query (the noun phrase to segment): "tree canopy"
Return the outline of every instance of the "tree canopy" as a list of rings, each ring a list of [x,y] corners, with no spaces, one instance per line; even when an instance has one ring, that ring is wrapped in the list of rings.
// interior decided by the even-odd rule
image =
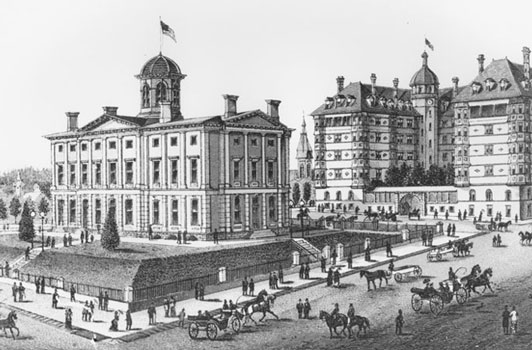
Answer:
[[[450,164],[444,167],[439,167],[435,165],[431,165],[427,171],[419,164],[412,167],[403,163],[401,167],[391,166],[386,173],[384,182],[372,180],[373,187],[380,186],[433,186],[454,185],[454,167]]]
[[[28,242],[32,241],[35,235],[34,225],[33,218],[31,215],[31,209],[29,204],[25,201],[23,209],[19,227],[19,239]]]
[[[108,213],[105,221],[103,230],[101,236],[101,244],[104,249],[112,251],[118,247],[120,243],[120,239],[114,211],[111,208]]]

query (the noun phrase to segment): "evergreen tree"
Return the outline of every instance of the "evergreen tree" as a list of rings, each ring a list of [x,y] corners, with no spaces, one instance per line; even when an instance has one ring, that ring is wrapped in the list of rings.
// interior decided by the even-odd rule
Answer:
[[[390,166],[388,170],[386,171],[384,183],[385,186],[401,186],[403,182],[401,176],[401,171],[398,167],[394,166]]]
[[[104,226],[101,237],[101,243],[103,248],[107,250],[113,251],[119,246],[120,242],[120,238],[118,233],[118,229],[114,213],[110,209],[105,220]]]
[[[305,182],[303,186],[303,200],[308,203],[311,197],[312,188],[310,182]]]
[[[400,168],[399,175],[401,181],[399,185],[400,186],[407,186],[409,185],[409,181],[411,170],[412,170],[411,167],[406,164],[404,161]]]
[[[20,222],[19,229],[19,239],[24,241],[31,242],[35,235],[34,224],[33,219],[31,215],[31,210],[29,204],[25,201]]]
[[[49,204],[48,200],[44,197],[42,197],[40,203],[39,201],[39,206],[38,211],[39,209],[39,213],[43,213],[46,215],[48,214],[49,210]]]
[[[454,167],[452,163],[449,163],[446,167],[444,172],[445,174],[445,184],[448,185],[454,185],[455,176],[455,172]]]
[[[418,186],[422,185],[425,181],[425,172],[421,164],[416,164],[418,165],[415,165],[410,174],[409,179],[409,186]]]
[[[13,197],[10,203],[10,213],[15,219],[16,222],[17,218],[21,211],[21,205],[20,201],[17,197]]]
[[[301,197],[300,188],[298,183],[295,183],[292,190],[292,198],[294,202],[294,205],[299,205],[299,201]]]
[[[7,208],[5,202],[0,197],[0,220],[6,220],[8,216],[7,212]]]

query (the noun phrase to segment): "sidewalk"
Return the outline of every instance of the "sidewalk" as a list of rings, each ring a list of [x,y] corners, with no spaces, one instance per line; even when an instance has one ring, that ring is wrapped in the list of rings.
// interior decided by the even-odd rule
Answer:
[[[68,291],[58,291],[60,296],[59,307],[71,307],[73,312],[73,326],[99,335],[99,338],[120,338],[126,342],[177,326],[177,318],[165,318],[163,306],[157,308],[157,326],[148,326],[148,315],[146,310],[132,313],[133,331],[125,331],[125,313],[128,304],[113,301],[109,303],[109,312],[99,311],[96,305],[94,318],[95,322],[85,322],[81,320],[82,310],[85,300],[95,300],[95,298],[80,295],[76,295],[77,302],[70,302],[70,295]],[[52,309],[51,305],[53,289],[47,287],[45,295],[35,293],[35,285],[23,282],[29,302],[14,303],[11,294],[11,287],[14,281],[18,281],[6,278],[0,278],[0,302],[63,323],[64,319],[64,309]],[[193,299],[183,300],[176,303],[176,314],[184,307],[187,315],[197,315],[198,310],[204,311],[208,309],[211,314],[216,314],[222,306],[224,300],[241,303],[254,298],[242,295],[241,287],[205,295],[205,302]],[[482,234],[474,229],[471,222],[454,222],[461,223],[457,227],[458,234],[454,237],[438,236],[434,238],[433,247],[422,246],[420,241],[393,248],[394,260],[403,259],[410,256],[423,253],[438,246],[446,245],[450,238],[454,240]],[[310,275],[312,279],[308,280],[300,279],[298,273],[292,273],[284,276],[285,284],[281,284],[279,290],[270,290],[268,281],[255,282],[255,294],[264,289],[273,294],[280,295],[286,294],[292,291],[324,283],[328,274],[320,272],[319,263],[314,265]],[[341,268],[342,276],[357,273],[362,268],[370,269],[382,265],[389,264],[390,258],[386,257],[385,249],[372,252],[372,262],[364,261],[364,255],[353,257],[353,269],[349,270],[345,267]],[[121,310],[124,314],[120,314],[119,327],[120,332],[109,332],[110,323],[114,316],[114,310]],[[346,266],[346,261],[337,261],[337,266]]]

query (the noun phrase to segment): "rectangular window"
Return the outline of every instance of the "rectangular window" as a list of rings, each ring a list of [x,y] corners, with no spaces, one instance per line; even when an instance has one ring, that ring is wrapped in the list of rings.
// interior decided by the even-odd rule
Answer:
[[[256,138],[252,138],[251,141],[251,145],[254,146],[258,146],[258,139]]]
[[[492,135],[493,133],[493,125],[486,125],[485,128],[485,134],[488,135]]]
[[[86,151],[87,149],[87,143],[82,143],[81,145],[81,149],[82,151]]]
[[[132,225],[133,223],[133,200],[131,199],[126,199],[125,202],[125,225]]]
[[[233,210],[234,218],[234,223],[236,224],[240,224],[242,223],[241,216],[241,200],[240,196],[237,195],[234,200],[234,212]]]
[[[154,200],[152,205],[153,207],[153,214],[152,223],[155,225],[159,225],[160,223],[160,215],[159,200]]]
[[[97,151],[101,149],[101,142],[95,142],[94,145],[94,149]]]
[[[96,224],[101,224],[102,211],[101,205],[101,201],[100,199],[96,199],[95,202],[95,220]]]
[[[117,183],[116,164],[117,166],[116,162],[109,162],[109,184],[115,184]]]
[[[153,184],[157,184],[160,183],[160,161],[158,160],[154,160],[152,163],[152,182]]]
[[[485,154],[488,155],[492,155],[493,153],[493,145],[486,145],[485,148]]]
[[[275,198],[274,196],[270,196],[268,200],[269,219],[271,221],[276,221],[276,213]]]
[[[158,138],[153,138],[152,141],[152,146],[153,148],[157,148],[159,147],[160,139]]]
[[[76,145],[75,144],[71,144],[70,147],[70,152],[75,152],[76,150]]]
[[[413,120],[411,119],[407,119],[407,128],[412,128],[413,126]]]
[[[132,149],[133,147],[133,140],[126,140],[125,143],[125,148],[128,149]]]
[[[275,146],[275,142],[274,139],[268,139],[267,143],[268,147],[273,147]]]
[[[485,166],[485,175],[488,176],[492,176],[493,174],[493,166],[491,165],[487,166]]]
[[[134,176],[133,170],[134,172],[133,168],[134,162],[132,161],[126,161],[125,164],[125,183],[128,184],[133,184],[133,174]]]
[[[57,221],[59,225],[63,225],[64,223],[64,208],[65,204],[64,200],[60,199],[57,202]]]
[[[240,161],[238,160],[234,160],[233,163],[233,180],[235,181],[239,181],[240,179]]]
[[[171,165],[171,184],[177,184],[178,182],[178,160],[176,159],[172,159],[171,162],[170,167]]]
[[[401,133],[400,135],[397,135],[397,143],[402,144],[404,139],[404,137]]]
[[[190,141],[190,145],[197,145],[197,136],[195,135],[193,136],[191,136]]]
[[[63,165],[57,165],[57,186],[64,185],[64,169]]]
[[[71,224],[75,224],[76,220],[76,200],[70,200],[69,203],[69,223]]]
[[[233,139],[233,145],[237,146],[240,145],[240,138],[237,136],[236,135]]]
[[[170,140],[170,146],[172,147],[176,147],[177,145],[177,137],[171,137]]]
[[[70,164],[70,174],[69,185],[71,185],[71,186],[76,184],[76,165],[74,164]]]
[[[506,208],[506,214],[505,216],[509,218],[511,217],[511,205],[506,205],[505,210]]]
[[[198,159],[193,158],[193,159],[190,160],[191,168],[191,184],[193,184],[197,185],[198,181]]]
[[[408,152],[407,155],[407,160],[413,160],[413,152]]]
[[[412,144],[413,142],[413,137],[409,135],[408,134],[406,141],[407,144]]]
[[[62,153],[63,151],[63,145],[58,145],[57,148],[58,153]]]
[[[109,141],[109,149],[116,149],[116,141]]]
[[[251,164],[251,181],[257,181],[257,166],[258,162],[256,161],[252,161]]]
[[[96,163],[94,164],[95,170],[95,176],[94,183],[97,185],[101,185],[101,163]]]
[[[487,216],[489,217],[493,216],[493,206],[491,205],[487,205]]]
[[[87,185],[88,183],[88,164],[86,163],[82,163],[81,166],[81,176],[82,176],[81,180],[83,185]]]
[[[179,219],[178,212],[178,200],[175,200],[175,199],[171,201],[171,211],[172,215],[171,220],[171,225],[175,226],[179,224],[178,217]]]
[[[398,152],[397,155],[397,159],[400,160],[404,160],[404,153],[402,152]]]
[[[199,224],[199,215],[198,211],[199,201],[198,199],[192,199],[191,204],[191,225],[196,226]]]
[[[268,181],[271,182],[274,180],[274,162],[272,161],[268,161],[267,170]]]

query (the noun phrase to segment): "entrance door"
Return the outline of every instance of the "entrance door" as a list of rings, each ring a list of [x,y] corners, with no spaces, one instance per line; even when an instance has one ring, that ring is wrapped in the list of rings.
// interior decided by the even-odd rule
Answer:
[[[88,226],[88,205],[89,207],[88,199],[84,199],[82,202],[82,227],[85,228]]]
[[[297,266],[300,264],[300,253],[298,251],[294,251],[293,253],[292,251],[292,265]]]
[[[260,218],[260,211],[259,196],[253,196],[252,199],[252,225],[253,229],[260,229],[261,225]]]

